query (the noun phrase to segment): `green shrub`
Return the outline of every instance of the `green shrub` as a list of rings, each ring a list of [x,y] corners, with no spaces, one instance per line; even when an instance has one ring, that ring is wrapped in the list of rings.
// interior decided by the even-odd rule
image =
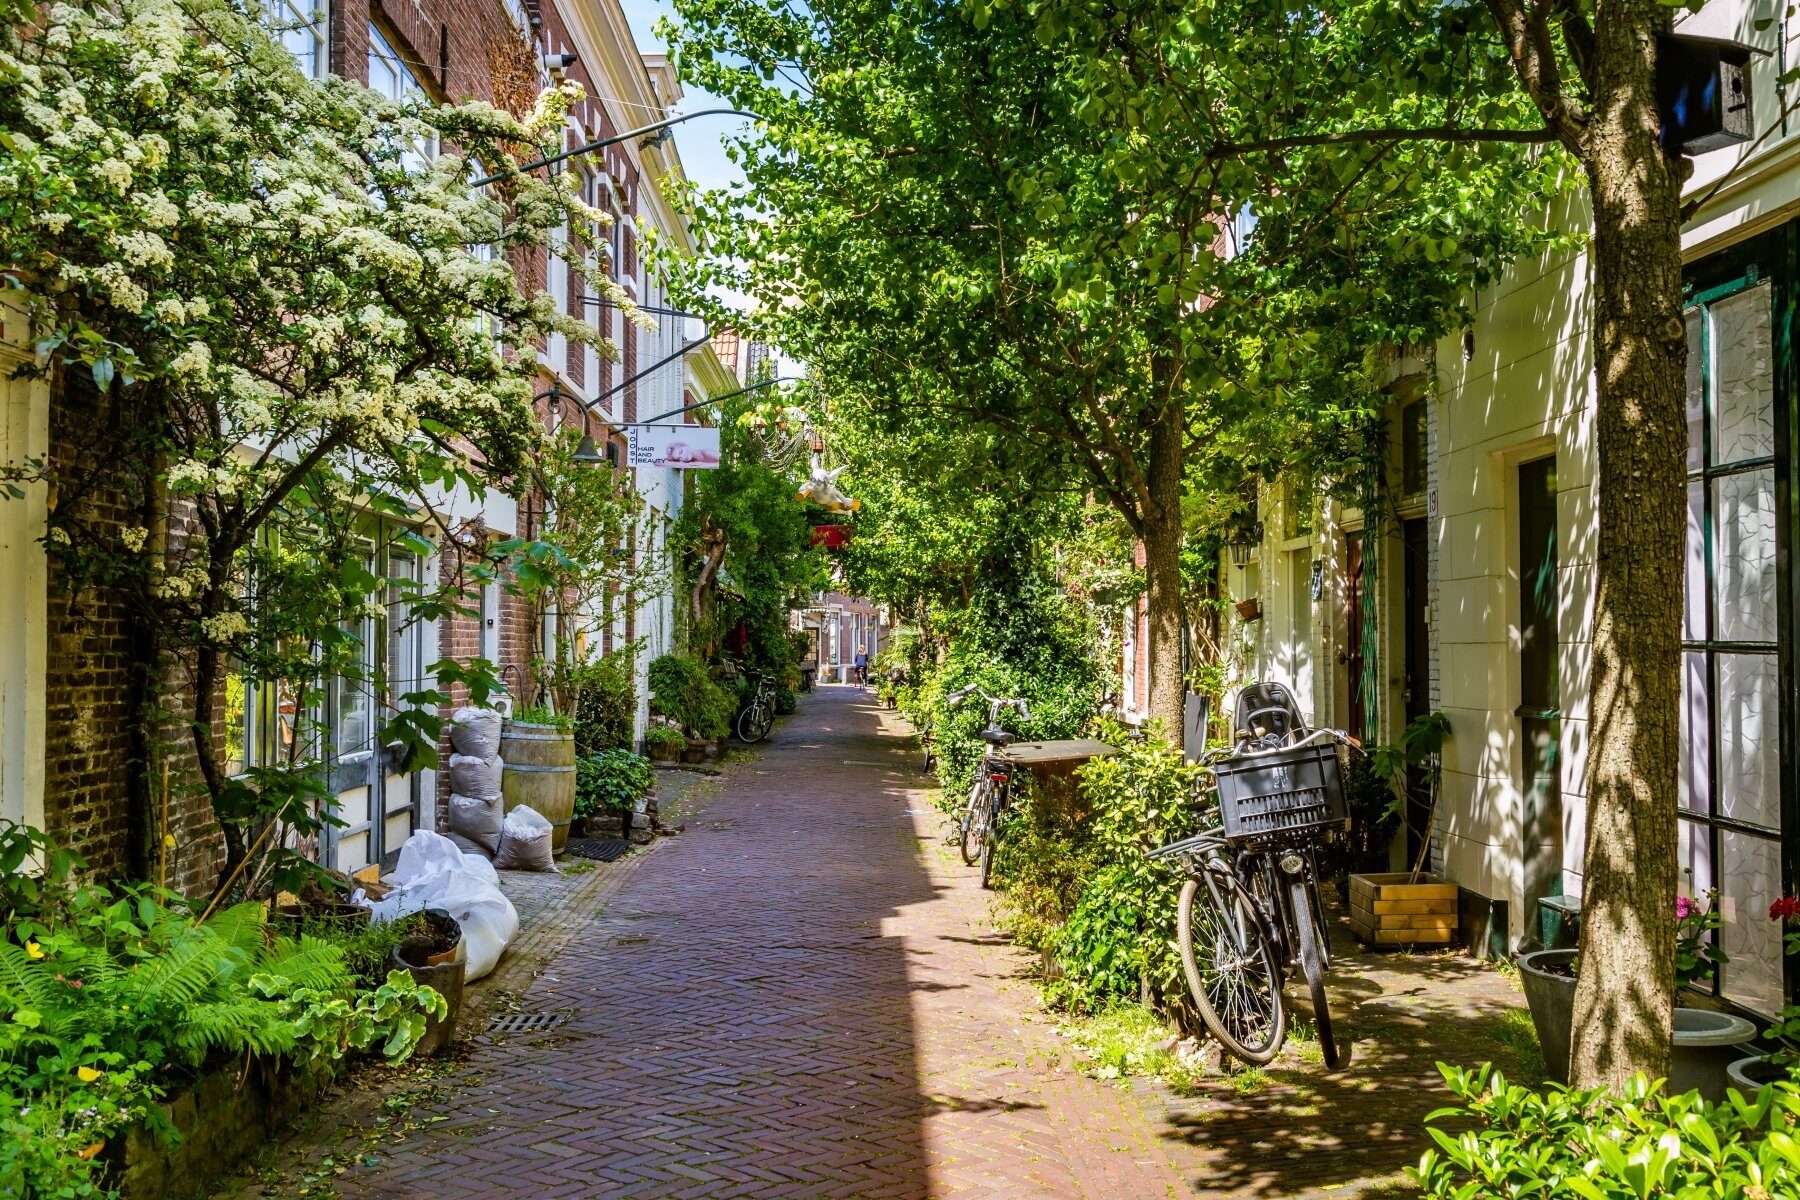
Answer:
[[[444,999],[403,972],[386,973],[373,986],[360,987],[344,947],[303,933],[298,939],[275,935],[266,925],[261,904],[243,904],[197,922],[179,898],[147,888],[111,890],[90,886],[70,890],[29,923],[8,924],[0,948],[0,1062],[0,1196],[100,1196],[99,1165],[79,1153],[138,1120],[164,1135],[170,1132],[154,1101],[169,1087],[217,1063],[253,1056],[311,1067],[328,1065],[353,1050],[374,1048],[396,1060],[411,1054],[430,1016],[446,1012]]]
[[[373,989],[385,981],[392,966],[391,956],[395,948],[406,939],[427,933],[430,927],[423,912],[409,914],[387,922],[359,922],[351,924],[331,919],[311,919],[301,921],[298,927],[287,931],[290,936],[315,938],[334,946],[343,957],[345,967],[356,986]]]
[[[774,697],[774,707],[777,715],[792,715],[797,711],[798,703],[797,696],[793,688],[782,683],[775,688]]]
[[[686,749],[687,741],[681,731],[671,726],[659,725],[648,728],[644,738],[645,747],[656,746],[670,747],[679,752]]]
[[[1471,1071],[1439,1063],[1440,1072],[1461,1105],[1431,1114],[1428,1131],[1437,1147],[1427,1150],[1411,1173],[1425,1197],[1440,1200],[1528,1197],[1632,1200],[1732,1198],[1763,1200],[1800,1195],[1800,1147],[1792,1131],[1800,1121],[1800,1079],[1767,1086],[1753,1102],[1734,1095],[1719,1105],[1708,1104],[1693,1093],[1669,1096],[1637,1077],[1618,1095],[1553,1086],[1543,1093],[1508,1083],[1491,1065]],[[1454,1135],[1436,1125],[1445,1118],[1472,1119],[1476,1127]]]
[[[653,660],[648,669],[652,711],[679,722],[701,740],[709,740],[728,734],[734,710],[731,693],[712,680],[703,664],[689,656],[665,655]]]
[[[578,818],[587,818],[603,812],[620,812],[632,810],[640,798],[648,794],[654,785],[654,771],[648,759],[628,750],[614,749],[577,759],[577,785],[574,815]]]
[[[577,755],[586,756],[613,749],[629,749],[632,741],[637,700],[631,657],[623,652],[616,651],[582,665],[578,673],[579,698],[574,711]]]
[[[1120,746],[1119,754],[1091,760],[1078,771],[1082,799],[1089,808],[1088,856],[1095,864],[1054,950],[1063,970],[1051,997],[1078,1009],[1097,1010],[1116,1000],[1136,999],[1143,979],[1157,995],[1181,995],[1181,967],[1175,948],[1176,911],[1183,878],[1170,863],[1147,858],[1148,851],[1193,834],[1216,821],[1211,792],[1203,788],[1204,773],[1178,750],[1156,739],[1136,743],[1114,728],[1102,736]]]
[[[574,719],[567,715],[555,713],[547,707],[539,705],[516,707],[507,719],[514,723],[551,726],[560,729],[570,729],[574,727]]]

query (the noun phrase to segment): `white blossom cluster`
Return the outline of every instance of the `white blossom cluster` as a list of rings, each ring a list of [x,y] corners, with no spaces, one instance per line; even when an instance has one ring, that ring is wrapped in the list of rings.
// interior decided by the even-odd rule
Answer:
[[[470,180],[523,149],[555,143],[580,92],[573,84],[547,91],[523,120],[489,104],[393,103],[345,80],[308,81],[256,18],[229,0],[87,0],[48,6],[37,25],[10,25],[0,37],[0,253],[54,365],[153,404],[167,490],[217,514],[212,527],[227,530],[304,464],[339,479],[343,492],[309,478],[307,502],[354,504],[373,489],[404,494],[434,454],[504,485],[538,448],[542,434],[530,405],[537,344],[551,332],[614,354],[592,327],[559,311],[547,292],[521,287],[512,252],[546,245],[557,227],[600,227],[610,218],[582,203],[570,172],[548,179],[522,175],[476,192]],[[215,545],[195,538],[158,572],[157,590],[169,601],[200,601],[219,576],[201,561]],[[249,627],[213,599],[201,635],[218,643],[243,636]],[[591,257],[572,269],[630,308]],[[133,553],[147,550],[139,529],[119,543]],[[415,150],[424,144],[445,148],[431,159]]]

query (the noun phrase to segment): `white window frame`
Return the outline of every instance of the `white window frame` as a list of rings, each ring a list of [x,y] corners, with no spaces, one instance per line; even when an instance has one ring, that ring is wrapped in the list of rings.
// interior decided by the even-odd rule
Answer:
[[[303,75],[313,81],[323,80],[328,72],[328,50],[329,6],[326,0],[269,0],[264,19],[272,35],[289,50]]]

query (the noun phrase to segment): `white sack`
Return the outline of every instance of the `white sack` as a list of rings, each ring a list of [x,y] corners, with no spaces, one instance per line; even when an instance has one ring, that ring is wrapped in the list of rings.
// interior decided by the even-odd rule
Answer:
[[[497,869],[512,869],[534,871],[556,871],[552,846],[553,826],[548,820],[527,805],[519,805],[505,815],[499,847],[494,864]]]
[[[372,921],[383,922],[427,908],[443,908],[457,921],[463,932],[465,951],[465,980],[477,980],[493,970],[508,943],[517,935],[519,921],[515,907],[497,886],[499,876],[483,856],[461,852],[448,838],[428,830],[416,831],[401,848],[398,864],[392,878],[397,887],[383,900],[371,905]]]
[[[466,796],[483,798],[499,796],[502,791],[503,760],[498,754],[485,758],[453,752],[448,761],[452,792]]]
[[[494,709],[468,706],[457,710],[453,713],[450,734],[453,747],[458,754],[484,759],[493,758],[498,755],[503,721],[502,715]]]

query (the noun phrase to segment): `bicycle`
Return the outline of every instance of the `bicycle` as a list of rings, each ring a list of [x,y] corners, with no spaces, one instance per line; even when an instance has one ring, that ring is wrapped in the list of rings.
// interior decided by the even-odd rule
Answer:
[[[969,799],[963,810],[959,825],[959,850],[966,865],[980,866],[980,887],[990,889],[994,849],[999,837],[998,821],[1010,799],[1016,763],[1000,753],[1017,738],[998,724],[1001,714],[1011,708],[1023,720],[1030,720],[1029,706],[1023,698],[1003,699],[984,695],[989,704],[988,724],[978,735],[989,748],[977,764]],[[947,707],[959,704],[976,693],[976,688],[967,688],[946,697]]]
[[[1204,1024],[1228,1051],[1250,1065],[1271,1062],[1284,1042],[1288,1026],[1283,990],[1289,972],[1297,966],[1310,991],[1315,1023],[1326,1066],[1336,1070],[1342,1060],[1333,1032],[1324,978],[1330,967],[1330,949],[1318,891],[1315,844],[1347,821],[1337,749],[1349,739],[1334,729],[1307,730],[1290,693],[1281,684],[1256,684],[1240,693],[1235,745],[1206,759],[1218,792],[1222,825],[1150,852],[1152,859],[1173,859],[1187,873],[1178,902],[1177,941],[1186,982]]]
[[[765,675],[756,675],[753,692],[749,703],[738,713],[735,724],[738,737],[747,744],[759,743],[770,735],[775,717],[775,690],[771,679]]]

